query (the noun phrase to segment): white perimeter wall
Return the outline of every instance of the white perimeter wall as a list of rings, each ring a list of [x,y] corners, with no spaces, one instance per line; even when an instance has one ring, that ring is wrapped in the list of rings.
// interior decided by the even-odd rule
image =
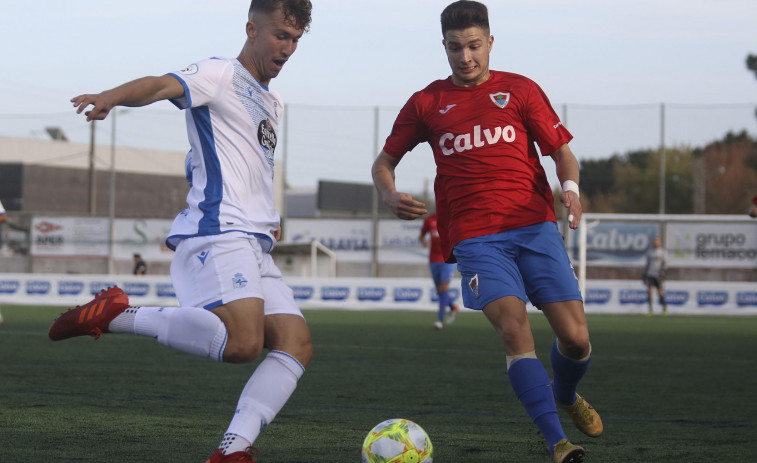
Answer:
[[[0,274],[0,304],[71,306],[85,303],[101,290],[109,286],[118,285],[129,294],[131,304],[137,306],[178,306],[169,277],[120,275],[16,274]],[[285,278],[302,309],[341,309],[352,310],[395,309],[435,311],[437,306],[431,279],[349,278],[299,278]],[[670,281],[666,285],[669,314],[734,315],[757,315],[757,285],[753,282],[704,282]],[[647,308],[647,293],[641,282],[622,280],[591,280],[586,283],[586,313],[644,313]],[[450,284],[457,303],[461,304],[459,279]],[[655,308],[659,312],[659,305],[655,299]],[[534,311],[534,307],[529,305],[529,310]]]

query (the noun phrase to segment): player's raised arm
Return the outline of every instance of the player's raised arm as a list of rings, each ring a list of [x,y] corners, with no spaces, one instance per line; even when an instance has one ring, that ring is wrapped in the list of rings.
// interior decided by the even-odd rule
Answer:
[[[88,121],[104,119],[114,106],[138,107],[147,105],[161,100],[179,98],[184,95],[184,89],[181,83],[175,78],[169,75],[163,76],[150,76],[137,79],[97,94],[85,94],[74,97],[71,101],[76,109],[77,115],[83,112],[88,106],[92,105],[91,109],[84,112]]]
[[[372,167],[372,175],[374,183],[384,202],[397,217],[407,220],[412,220],[427,214],[425,204],[412,198],[410,194],[397,191],[395,185],[395,169],[400,160],[382,151],[376,159]]]
[[[579,224],[582,212],[582,207],[580,202],[578,184],[580,171],[578,161],[566,142],[551,155],[556,164],[556,171],[558,178],[561,183],[563,191],[559,198],[561,202],[568,210],[569,225],[571,229],[577,229]]]

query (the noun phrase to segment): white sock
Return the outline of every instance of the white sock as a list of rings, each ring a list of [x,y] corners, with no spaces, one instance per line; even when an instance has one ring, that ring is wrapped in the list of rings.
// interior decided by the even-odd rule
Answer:
[[[245,451],[252,444],[240,435],[232,434],[227,432],[224,436],[222,441],[219,447],[224,455],[228,455],[236,452]]]
[[[209,311],[201,308],[185,307],[142,307],[130,308],[112,320],[108,329],[115,333],[131,333],[139,335],[152,337],[162,344],[190,354],[209,358],[218,362],[222,362],[227,335],[226,327],[216,315]]]
[[[126,310],[114,318],[109,324],[108,329],[111,333],[123,333],[134,334],[134,322],[137,311],[141,308],[137,307],[128,307]]]
[[[235,414],[227,430],[226,435],[234,434],[248,441],[251,446],[255,441],[263,427],[272,422],[277,413],[281,410],[296,388],[298,381],[306,370],[293,356],[281,351],[270,351],[251,376],[241,394]]]

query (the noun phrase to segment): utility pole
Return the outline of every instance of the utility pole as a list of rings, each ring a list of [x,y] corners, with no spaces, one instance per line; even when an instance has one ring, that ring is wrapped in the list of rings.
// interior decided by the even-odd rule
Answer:
[[[109,204],[108,212],[109,222],[109,237],[108,244],[109,248],[108,257],[108,273],[111,274],[115,273],[114,262],[114,255],[115,233],[114,227],[115,217],[116,193],[116,168],[115,164],[116,158],[116,123],[118,111],[114,108],[111,113],[111,121],[112,125],[111,130],[110,165]]]
[[[93,217],[96,213],[96,195],[95,172],[95,123],[94,119],[91,123],[90,143],[89,158],[89,215]]]
[[[372,244],[371,275],[377,278],[379,274],[378,255],[379,239],[378,235],[379,231],[379,219],[378,215],[379,207],[379,195],[375,185],[373,185],[372,192],[372,229],[373,235]],[[380,111],[379,106],[375,106],[374,111],[374,128],[373,151],[372,155],[374,162],[379,153],[378,149],[379,141],[379,121]]]
[[[666,187],[665,181],[666,179],[666,157],[665,134],[665,104],[662,102],[660,109],[660,164],[659,187],[659,214],[665,214]]]

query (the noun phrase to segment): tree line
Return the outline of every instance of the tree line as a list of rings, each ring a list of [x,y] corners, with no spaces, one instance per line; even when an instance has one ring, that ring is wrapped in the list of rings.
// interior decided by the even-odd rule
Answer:
[[[728,132],[722,139],[711,143],[702,148],[695,148],[684,146],[665,149],[665,214],[745,214],[753,197],[757,194],[757,142],[745,130],[739,133]],[[585,160],[580,162],[581,197],[584,210],[599,213],[643,213],[652,214],[659,213],[661,150],[646,149],[617,154],[607,159]]]
[[[684,146],[665,149],[665,192],[664,211],[670,214],[745,214],[753,197],[757,196],[757,142],[745,130],[738,133],[729,132],[721,139],[700,148]],[[600,213],[658,213],[660,209],[660,184],[661,150],[645,149],[614,155],[608,159],[584,160],[580,163],[582,202],[585,211]],[[757,76],[757,56],[750,53],[745,59],[746,68]]]

